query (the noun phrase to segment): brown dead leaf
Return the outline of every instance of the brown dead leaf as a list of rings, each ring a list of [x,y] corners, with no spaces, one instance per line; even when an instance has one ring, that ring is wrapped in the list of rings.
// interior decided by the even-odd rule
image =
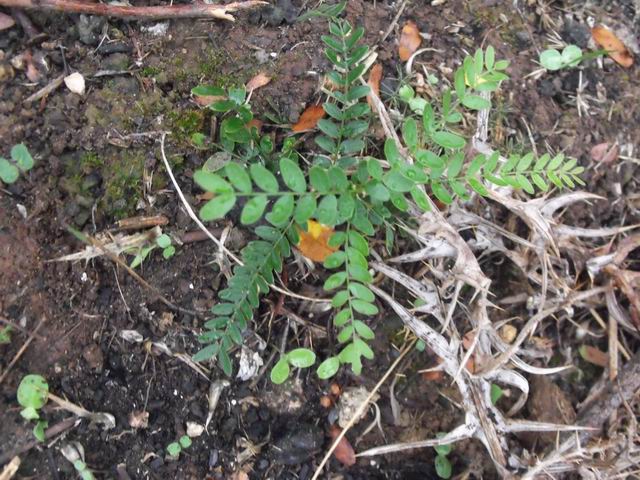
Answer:
[[[128,420],[129,424],[131,428],[138,429],[143,429],[148,427],[149,416],[149,412],[139,410],[135,410],[129,413]]]
[[[258,133],[260,133],[263,125],[263,122],[258,119],[254,118],[251,120],[246,124],[247,128],[252,129],[250,128],[254,127],[257,129]]]
[[[606,50],[611,58],[620,65],[626,68],[630,67],[634,64],[633,56],[621,40],[617,37],[615,33],[601,25],[599,25],[592,28],[591,32],[594,40],[597,44]]]
[[[299,234],[300,240],[297,247],[304,256],[315,262],[323,262],[328,256],[337,250],[329,246],[328,242],[335,230],[310,219],[307,223],[307,231],[299,230]]]
[[[590,152],[591,157],[594,161],[599,162],[605,164],[610,164],[614,162],[618,159],[619,153],[619,148],[616,142],[612,147],[609,143],[605,142],[594,146]]]
[[[227,98],[224,96],[200,96],[194,95],[193,97],[195,102],[200,106],[205,107],[206,107],[213,103],[217,101],[224,100]]]
[[[367,82],[372,92],[378,97],[380,96],[380,82],[382,77],[383,69],[381,64],[376,64],[372,66],[369,75],[368,82]],[[375,103],[373,103],[371,95],[367,95],[367,101],[370,106],[375,113],[376,110]]]
[[[423,380],[428,381],[441,381],[444,377],[444,373],[441,371],[424,371],[426,372],[422,372],[422,376]]]
[[[579,349],[579,353],[584,360],[595,365],[605,368],[609,362],[608,354],[602,351],[595,347],[588,345],[582,345]]]
[[[325,89],[329,91],[335,91],[340,90],[340,85],[339,85],[329,78],[329,76],[325,75],[322,80],[322,83],[321,88]]]
[[[316,126],[319,120],[324,117],[325,113],[324,108],[320,105],[311,105],[303,112],[296,124],[292,126],[292,132],[300,132],[312,129]]]
[[[246,83],[246,89],[249,91],[254,90],[262,87],[266,85],[271,81],[271,77],[268,76],[263,73],[259,73]]]
[[[411,56],[419,47],[422,40],[417,25],[412,21],[407,21],[403,27],[402,30],[399,43],[399,51],[398,49],[399,56],[402,61],[407,61]]]
[[[10,16],[4,13],[0,12],[0,31],[11,28],[11,27],[15,25],[15,23],[14,19]]]
[[[210,191],[199,194],[196,195],[196,198],[199,202],[211,200],[216,195],[212,192],[208,192]]]
[[[345,435],[338,443],[333,453],[336,459],[346,466],[351,466],[356,463],[356,459],[354,450]],[[342,429],[336,425],[332,425],[330,428],[330,436],[334,440],[342,433]]]

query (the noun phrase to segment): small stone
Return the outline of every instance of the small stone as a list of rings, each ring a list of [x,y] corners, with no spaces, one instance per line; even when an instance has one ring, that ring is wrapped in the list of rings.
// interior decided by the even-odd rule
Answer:
[[[104,357],[102,352],[100,348],[97,344],[92,343],[83,349],[82,355],[88,365],[92,370],[101,371],[103,367],[104,363]]]
[[[204,431],[204,426],[199,424],[195,422],[187,422],[186,425],[186,432],[189,437],[194,438],[201,436]]]
[[[91,212],[88,210],[80,210],[80,212],[74,217],[73,218],[73,223],[75,223],[77,227],[84,227],[84,224],[88,222],[89,221],[89,217],[91,217]]]
[[[99,43],[101,31],[103,26],[106,22],[105,18],[97,16],[80,15],[77,25],[77,30],[78,36],[81,42],[87,45],[95,45]]]
[[[93,172],[84,177],[84,178],[81,186],[82,190],[89,190],[100,185],[102,182],[102,177],[99,172]]]
[[[128,422],[131,427],[135,429],[144,428],[148,427],[149,416],[149,412],[145,411],[136,410],[131,412],[128,417]]]
[[[276,441],[273,447],[274,457],[275,462],[282,465],[296,465],[302,463],[312,457],[322,447],[324,436],[320,428],[314,425],[308,424],[300,424],[285,433],[280,439]]]
[[[502,340],[509,344],[513,342],[517,335],[517,330],[513,325],[505,324],[500,329],[499,334]]]
[[[101,64],[101,68],[108,70],[115,70],[119,71],[122,70],[126,70],[130,65],[130,59],[128,55],[124,53],[114,53],[105,57]]]

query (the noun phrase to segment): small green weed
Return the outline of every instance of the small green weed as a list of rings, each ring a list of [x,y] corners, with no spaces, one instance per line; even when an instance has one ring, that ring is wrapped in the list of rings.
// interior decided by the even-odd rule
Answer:
[[[25,173],[32,169],[34,165],[34,160],[27,148],[24,144],[18,144],[13,146],[10,153],[11,161],[0,156],[0,180],[5,183],[8,184],[14,183],[19,177],[20,173]]]
[[[171,458],[175,458],[179,457],[180,453],[185,449],[192,445],[192,441],[190,437],[184,434],[177,442],[173,442],[169,444],[166,448],[167,452]]]
[[[322,36],[326,55],[334,69],[326,75],[337,88],[328,92],[323,108],[327,116],[317,122],[316,151],[298,153],[296,137],[288,137],[277,151],[270,138],[247,126],[253,117],[244,88],[223,89],[202,85],[191,90],[194,95],[223,97],[208,107],[221,116],[220,141],[226,159],[213,169],[204,167],[193,174],[194,181],[204,190],[215,194],[198,212],[203,222],[223,219],[237,203],[243,202],[239,222],[252,228],[258,239],[250,242],[241,252],[243,265],[235,267],[226,287],[219,292],[220,301],[212,309],[213,318],[205,323],[205,332],[198,338],[205,346],[193,356],[195,362],[215,358],[227,376],[233,372],[229,350],[243,343],[243,332],[247,329],[260,302],[271,286],[310,220],[335,229],[327,245],[336,250],[324,260],[324,268],[335,271],[325,280],[324,289],[332,293],[333,324],[337,330],[338,350],[318,365],[317,376],[324,380],[336,374],[342,365],[349,365],[354,373],[361,374],[364,359],[373,360],[371,319],[379,313],[371,287],[373,280],[369,267],[370,243],[381,232],[387,251],[391,252],[399,223],[411,220],[411,206],[428,212],[432,207],[431,195],[448,206],[457,199],[468,200],[474,192],[482,196],[488,195],[487,183],[521,189],[530,194],[548,190],[553,185],[560,188],[583,184],[579,176],[584,170],[575,160],[546,154],[536,159],[533,153],[511,156],[503,163],[498,152],[491,155],[478,154],[467,160],[467,138],[461,131],[464,110],[477,111],[492,108],[488,93],[496,91],[506,78],[509,61],[496,59],[492,46],[465,58],[453,77],[454,89],[444,87],[441,98],[433,102],[418,96],[408,84],[399,89],[399,99],[409,107],[399,127],[406,150],[391,138],[384,143],[384,161],[368,153],[371,109],[365,100],[370,88],[358,80],[367,72],[369,48],[359,43],[365,30],[337,17],[347,3],[342,3],[317,13],[329,17],[329,35]],[[297,349],[282,356],[270,374],[275,383],[283,383],[289,375],[291,366],[302,368],[315,364],[315,357],[309,349]]]
[[[155,238],[152,244],[141,248],[137,252],[130,265],[131,268],[135,268],[140,265],[149,255],[154,249],[158,248],[162,249],[162,257],[167,260],[175,254],[176,250],[175,246],[172,245],[171,238],[166,234],[162,234]]]
[[[0,344],[7,344],[11,343],[11,336],[12,330],[13,330],[11,326],[6,326],[1,328],[0,329]]]
[[[433,448],[437,454],[434,461],[434,465],[436,470],[437,475],[441,478],[445,479],[449,479],[452,474],[452,467],[451,463],[447,457],[451,453],[452,447],[450,443],[445,445],[440,445]],[[439,432],[437,436],[439,438],[443,437],[446,434],[443,432]]]
[[[39,410],[47,403],[49,391],[48,385],[45,379],[41,375],[30,374],[23,378],[18,388],[17,395],[17,399],[20,405],[24,408],[20,413],[23,418],[36,421],[36,425],[33,430],[34,435],[40,442],[44,441],[45,437],[44,432],[49,423],[40,418]]]
[[[544,68],[550,71],[554,71],[578,66],[582,61],[606,55],[606,50],[599,50],[583,54],[582,50],[577,45],[567,45],[561,52],[552,48],[542,51],[539,56],[539,62],[542,66]]]

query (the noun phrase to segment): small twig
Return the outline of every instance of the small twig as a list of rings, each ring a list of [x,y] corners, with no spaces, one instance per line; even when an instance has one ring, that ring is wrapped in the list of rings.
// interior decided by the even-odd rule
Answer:
[[[65,76],[64,74],[57,77],[50,82],[44,87],[39,90],[27,98],[23,103],[27,104],[40,99],[48,95],[57,89],[64,81]],[[0,0],[0,5],[2,4],[3,0]]]
[[[317,480],[327,462],[347,432],[363,414],[376,393],[395,369],[405,356],[413,347],[415,340],[408,344],[404,349],[375,386],[364,401],[360,405],[345,427],[335,439],[316,470],[311,480]]]
[[[1,6],[31,9],[90,14],[119,18],[138,19],[150,19],[154,20],[180,18],[214,18],[235,21],[235,18],[228,12],[233,12],[248,9],[267,4],[267,2],[255,0],[249,0],[242,2],[236,2],[225,5],[213,4],[207,4],[203,2],[198,2],[185,5],[177,5],[145,7],[128,6],[88,2],[81,0],[0,0]]]
[[[5,324],[30,336],[31,332],[12,321],[1,316],[0,317],[0,322]],[[43,340],[45,338],[40,335],[35,334],[34,337],[39,340]]]
[[[153,292],[157,296],[159,300],[171,309],[192,315],[197,317],[201,316],[198,312],[180,307],[170,301],[154,286],[150,284],[116,255],[108,249],[101,242],[94,238],[85,234],[81,234],[84,239],[93,246],[101,250],[108,258],[116,263],[123,268],[139,283],[144,287]]]
[[[407,0],[403,0],[395,16],[387,29],[384,33],[379,42],[380,43],[384,42],[393,30],[397,24],[407,4]]]
[[[78,424],[81,420],[76,417],[68,417],[45,431],[45,439],[49,439],[60,434]],[[9,452],[4,453],[0,455],[0,466],[14,457],[23,453],[27,452],[42,443],[37,440],[33,441],[28,443]]]
[[[5,370],[0,377],[0,385],[4,381],[6,377],[13,367],[24,353],[34,339],[37,333],[40,328],[46,321],[46,317],[43,317],[33,331],[29,336],[25,342],[15,355]]]
[[[166,225],[170,222],[167,217],[163,215],[155,215],[157,216],[146,217],[142,216],[123,219],[116,222],[117,226],[117,230],[121,230],[144,229],[156,226],[161,226]]]

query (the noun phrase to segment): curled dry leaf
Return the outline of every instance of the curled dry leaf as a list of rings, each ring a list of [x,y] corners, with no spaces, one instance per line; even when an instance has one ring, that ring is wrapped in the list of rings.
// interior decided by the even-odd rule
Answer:
[[[149,416],[149,412],[145,411],[136,410],[129,413],[128,420],[130,427],[136,429],[143,429],[148,427]]]
[[[73,93],[75,93],[81,96],[85,94],[85,80],[82,74],[78,72],[74,72],[64,78],[64,82],[68,89]]]
[[[367,82],[372,92],[378,97],[380,96],[380,82],[382,77],[383,69],[381,64],[376,64],[372,66],[369,75],[368,82]],[[370,106],[375,113],[376,110],[375,105],[372,100],[371,95],[367,95],[367,101]]]
[[[619,153],[619,147],[617,144],[611,145],[605,142],[594,146],[590,152],[591,157],[594,161],[599,162],[605,164],[610,164],[614,162],[618,159]]]
[[[263,73],[259,73],[246,83],[246,89],[249,91],[262,87],[266,85],[271,81],[271,77],[268,76]]]
[[[0,31],[11,28],[11,27],[15,25],[15,23],[14,19],[10,16],[4,13],[0,12]]]
[[[423,380],[428,381],[441,381],[444,377],[444,373],[441,371],[436,371],[438,370],[434,371],[426,371],[422,372],[422,376]]]
[[[193,98],[194,100],[199,106],[206,107],[213,103],[217,101],[226,99],[226,97],[224,96],[202,96],[194,95]]]
[[[292,131],[297,133],[315,128],[319,120],[324,117],[325,113],[324,108],[320,105],[312,105],[307,108],[302,114],[296,124],[292,126]]]
[[[620,65],[626,68],[628,68],[632,66],[634,62],[633,57],[630,52],[621,40],[616,35],[616,34],[607,28],[601,25],[596,25],[591,31],[594,41],[600,46],[606,50],[611,58]]]
[[[403,27],[402,30],[399,43],[399,51],[398,49],[399,56],[402,61],[407,61],[411,56],[419,47],[422,40],[417,25],[412,21],[407,21]]]
[[[334,232],[333,228],[328,227],[313,220],[309,220],[307,224],[307,232],[299,230],[300,241],[297,247],[303,255],[313,261],[322,262],[331,254],[337,250],[329,246],[328,242]]]
[[[351,466],[356,463],[356,459],[354,450],[345,435],[339,442],[333,453],[336,459],[346,466]],[[332,425],[329,432],[331,437],[334,441],[339,436],[342,431],[342,429],[336,425]]]
[[[602,351],[595,347],[588,345],[582,345],[579,349],[579,353],[584,360],[595,365],[605,368],[609,364],[608,354]]]
[[[251,120],[246,124],[247,128],[252,129],[250,128],[254,127],[257,129],[258,133],[260,133],[263,125],[263,122],[258,119],[254,118]]]

